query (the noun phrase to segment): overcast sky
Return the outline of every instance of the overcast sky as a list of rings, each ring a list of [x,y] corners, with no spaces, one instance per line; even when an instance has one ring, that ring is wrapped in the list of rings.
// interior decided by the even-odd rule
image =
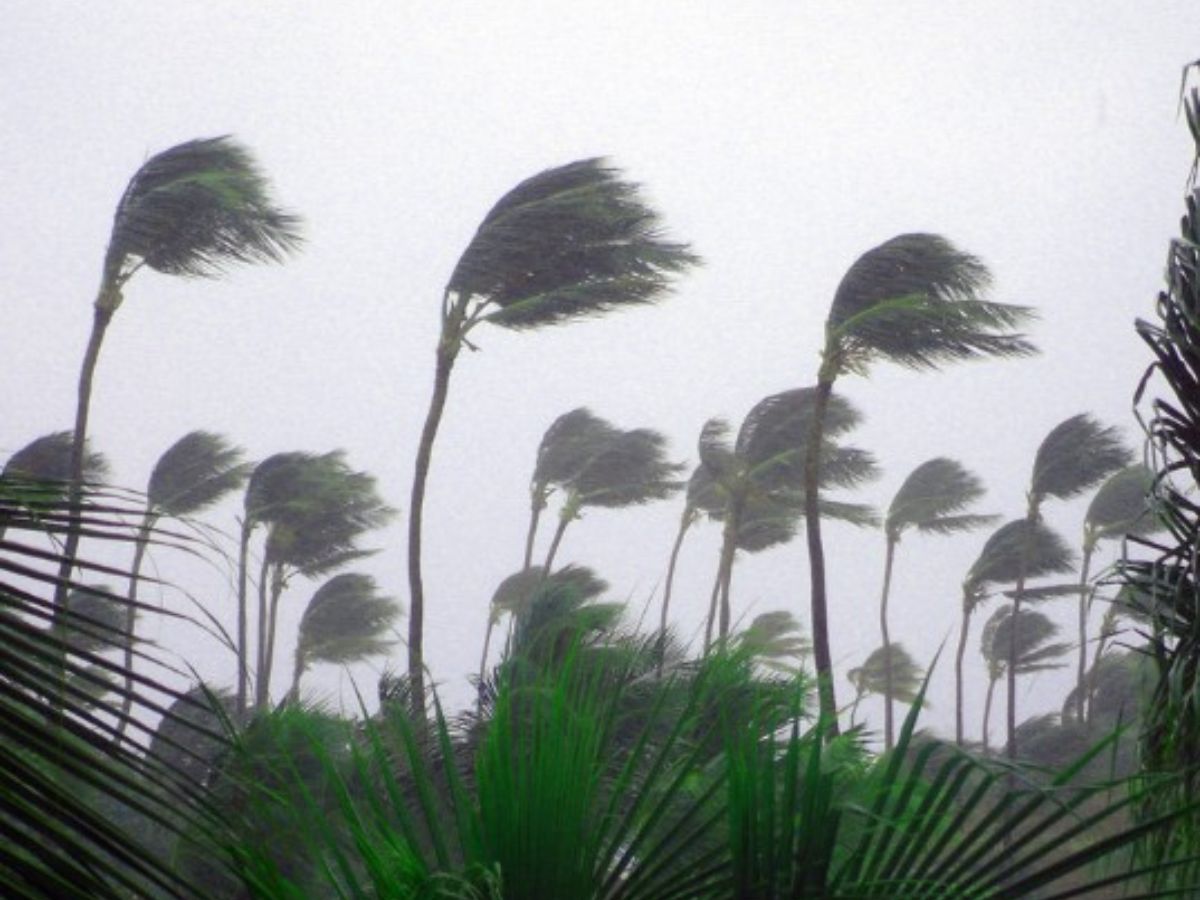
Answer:
[[[934,455],[955,456],[989,485],[981,510],[1019,517],[1034,452],[1048,430],[1069,415],[1089,410],[1140,445],[1130,397],[1149,356],[1132,331],[1135,317],[1150,316],[1181,203],[1190,144],[1176,110],[1181,67],[1200,53],[1194,2],[939,2],[338,2],[154,4],[128,2],[23,4],[7,12],[0,38],[4,140],[0,142],[0,270],[5,274],[0,459],[41,433],[71,426],[77,376],[114,207],[128,179],[148,156],[187,139],[232,133],[256,154],[280,203],[304,217],[307,247],[287,265],[237,269],[218,282],[138,274],[106,338],[93,400],[91,434],[123,485],[142,487],[158,454],[191,428],[220,431],[257,459],[282,450],[346,448],[352,465],[372,472],[401,516],[372,542],[382,550],[365,567],[407,605],[403,536],[416,442],[428,402],[442,286],[486,210],[520,179],[581,157],[605,155],[643,186],[671,233],[705,259],[660,306],[530,333],[476,330],[480,352],[461,356],[433,463],[426,509],[427,659],[452,704],[467,699],[493,587],[520,565],[530,474],[539,437],[557,415],[582,404],[623,427],[656,427],[670,436],[674,457],[694,462],[699,427],[713,415],[739,421],[762,396],[814,382],[824,319],[839,278],[859,254],[902,231],[935,231],[981,257],[994,273],[993,299],[1038,307],[1036,360],[974,364],[920,376],[883,366],[838,385],[867,418],[851,441],[876,453],[885,475],[848,498],[884,506],[911,468]],[[680,507],[674,500],[635,511],[593,511],[569,530],[559,559],[592,565],[635,610],[657,600]],[[904,541],[892,600],[892,633],[924,663],[956,633],[961,581],[987,534]],[[877,645],[883,538],[828,525],[833,650],[841,697],[850,699],[844,673]],[[802,541],[740,561],[734,576],[734,616],[788,608],[808,623],[807,561]],[[718,527],[700,527],[682,552],[674,620],[685,638],[696,634],[717,562]],[[155,563],[232,627],[234,606],[228,578],[159,553]],[[929,723],[953,731],[953,669],[946,657],[935,674]],[[1045,677],[1022,686],[1022,713],[1058,708],[1065,679]],[[210,676],[230,671],[219,649],[158,634]],[[289,661],[293,627],[312,587],[297,583],[286,598],[279,659]],[[1077,545],[1086,500],[1047,508],[1049,520]],[[968,733],[977,732],[983,688],[968,696]],[[209,518],[232,534],[236,503]],[[339,675],[322,671],[311,684],[334,692]],[[978,679],[978,633],[979,616],[968,653]],[[1069,604],[1054,613],[1068,627]]]

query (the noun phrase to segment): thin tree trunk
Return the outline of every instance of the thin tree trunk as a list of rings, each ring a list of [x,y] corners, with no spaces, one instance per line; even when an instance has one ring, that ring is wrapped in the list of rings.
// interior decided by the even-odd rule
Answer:
[[[531,510],[530,522],[526,538],[523,562],[523,569],[527,571],[532,565],[532,555],[541,512],[545,505],[545,500],[535,497]]]
[[[971,612],[964,597],[961,628],[955,661],[955,726],[956,744],[961,748],[964,744],[964,692],[963,665],[969,630]]]
[[[707,617],[704,644],[704,653],[706,657],[711,647],[714,627],[722,582],[721,575],[721,565],[719,564],[711,592],[710,601]]]
[[[722,645],[728,640],[731,623],[731,602],[730,597],[732,573],[737,547],[737,535],[740,528],[741,509],[740,504],[735,502],[727,510],[718,575],[720,590],[719,623],[718,638]]]
[[[77,391],[77,406],[71,450],[68,502],[68,527],[54,600],[54,624],[60,624],[81,536],[82,524],[83,474],[89,413],[93,379],[105,333],[121,298],[116,288],[103,286],[95,304],[93,325],[81,367]]]
[[[995,687],[997,680],[996,678],[990,678],[984,708],[982,726],[982,744],[984,755],[989,751],[989,722]]]
[[[267,635],[264,668],[260,675],[260,692],[261,696],[260,705],[265,709],[269,704],[269,689],[273,667],[274,651],[278,608],[284,586],[283,573],[283,567],[280,563],[274,566],[271,588],[271,597]]]
[[[660,678],[663,668],[667,630],[669,605],[672,594],[674,578],[678,557],[687,532],[694,520],[694,512],[692,507],[685,506],[679,529],[670,554],[665,584],[660,618],[659,639],[660,650],[657,666],[657,674]]]
[[[894,744],[894,711],[893,707],[894,679],[891,646],[888,625],[887,610],[894,559],[896,540],[889,536],[887,543],[885,566],[880,608],[880,621],[885,663],[885,694],[884,699],[885,721],[885,748],[890,751]]]
[[[1090,565],[1093,549],[1086,541],[1082,552],[1080,587],[1078,633],[1079,651],[1076,698],[1077,696],[1076,720],[1082,724],[1085,720],[1085,713],[1087,662],[1087,630],[1090,594],[1089,575]]]
[[[295,654],[293,676],[291,686],[287,695],[287,700],[294,702],[298,701],[299,697],[299,684],[304,670],[303,661],[303,657],[299,647],[297,647]]]
[[[124,633],[124,692],[121,711],[117,724],[116,741],[121,740],[128,726],[133,704],[133,676],[136,611],[140,580],[140,572],[148,545],[150,533],[157,518],[151,509],[147,507],[139,532],[131,568],[127,599]]]
[[[451,372],[460,346],[460,327],[465,308],[465,300],[459,300],[444,318],[437,352],[433,394],[418,446],[410,504],[408,538],[408,577],[410,592],[408,643],[408,674],[414,715],[420,722],[425,720],[425,691],[423,646],[424,594],[421,559],[423,505],[433,446],[446,403]]]
[[[820,455],[825,415],[833,385],[832,379],[820,378],[817,384],[809,434],[807,441],[804,477],[806,532],[810,567],[811,589],[811,624],[813,632],[814,659],[818,684],[821,717],[829,722],[829,737],[838,736],[837,710],[829,634],[825,566],[819,509]]]
[[[1018,570],[1018,576],[1014,591],[1012,607],[1012,620],[1013,626],[1010,631],[1006,671],[1007,701],[1006,720],[1006,753],[1009,759],[1015,759],[1017,754],[1016,735],[1016,684],[1018,648],[1018,630],[1019,614],[1026,581],[1029,559],[1032,549],[1033,533],[1038,517],[1038,503],[1031,497],[1026,518],[1026,527]]]
[[[552,567],[564,533],[567,527],[572,520],[571,516],[561,515],[544,565],[544,577],[548,578],[552,571]]]
[[[248,519],[242,525],[239,553],[239,561],[237,659],[237,682],[236,709],[239,717],[244,716],[247,706],[249,661],[248,622],[248,603],[247,592],[249,543],[254,526]]]
[[[254,705],[256,709],[261,708],[263,703],[262,684],[266,662],[266,637],[269,619],[268,604],[268,590],[269,560],[264,551],[264,557],[261,564],[258,585],[258,620],[256,638],[256,662],[254,680]]]

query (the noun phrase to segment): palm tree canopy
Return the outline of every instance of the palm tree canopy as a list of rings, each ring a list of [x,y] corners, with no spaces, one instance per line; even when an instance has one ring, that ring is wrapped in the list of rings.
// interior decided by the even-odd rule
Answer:
[[[394,599],[379,595],[374,577],[358,573],[342,573],[326,581],[312,596],[300,621],[298,653],[304,665],[319,661],[343,664],[388,652],[395,642],[384,635],[402,611]]]
[[[1065,667],[1066,662],[1056,662],[1071,649],[1071,645],[1059,642],[1051,643],[1051,639],[1059,632],[1058,626],[1042,613],[1022,608],[1016,618],[1016,673],[1020,675]],[[994,612],[985,624],[981,638],[981,652],[987,664],[990,676],[997,679],[1006,671],[1014,625],[1011,604],[1006,604]]]
[[[590,569],[584,566],[568,565],[541,580],[531,593],[526,594],[520,603],[516,616],[513,645],[515,654],[542,651],[553,648],[562,649],[565,640],[611,633],[623,613],[623,606],[618,603],[598,603],[597,599],[609,586]]]
[[[883,358],[912,369],[933,369],[945,362],[986,357],[1026,356],[1036,351],[1031,342],[1010,330],[1033,318],[1029,308],[981,300],[991,278],[981,260],[954,247],[948,240],[933,234],[913,233],[899,235],[864,253],[847,271],[835,294],[827,324],[827,365],[838,371],[862,371],[873,358]]]
[[[446,290],[479,298],[500,308],[487,319],[508,328],[525,329],[596,315],[621,306],[650,303],[664,295],[674,275],[699,262],[685,244],[668,242],[662,238],[658,215],[641,200],[638,186],[625,180],[602,159],[592,158],[547,170],[518,184],[491,208],[453,271]]]
[[[1075,554],[1062,538],[1042,522],[1030,522],[1023,517],[1003,525],[989,537],[964,581],[964,598],[969,602],[977,602],[989,586],[1015,582],[1020,575],[1023,553],[1028,542],[1029,553],[1025,570],[1026,576],[1032,578],[1072,571]]]
[[[940,457],[926,461],[911,472],[893,498],[884,521],[884,527],[889,540],[899,540],[901,533],[910,528],[927,533],[946,534],[973,529],[996,520],[996,516],[967,514],[963,512],[986,492],[980,479],[955,460]]]
[[[242,450],[229,444],[224,437],[210,432],[198,430],[187,434],[165,451],[156,464],[149,479],[147,493],[149,506],[156,511],[175,516],[192,515],[212,505],[228,493],[241,488],[250,474],[251,465],[242,461]]]
[[[684,464],[671,462],[665,458],[667,437],[652,429],[637,429],[619,433],[604,444],[577,473],[568,486],[579,505],[615,508],[641,504],[671,496],[684,486],[679,477],[684,468]]]
[[[1154,475],[1145,465],[1139,463],[1117,471],[1102,484],[1089,505],[1085,518],[1085,531],[1091,544],[1099,540],[1120,538],[1128,534],[1145,535],[1161,529],[1162,523],[1151,514],[1147,499],[1153,485]]]
[[[0,478],[16,479],[45,482],[68,482],[71,477],[71,452],[74,432],[66,430],[51,433],[37,438],[15,452],[5,464]],[[109,476],[109,464],[103,454],[85,448],[84,461],[84,481],[92,483],[103,481]]]
[[[123,602],[107,585],[93,585],[75,589],[68,593],[66,601],[67,614],[64,618],[67,640],[77,650],[94,651],[112,648],[119,644],[124,628],[125,612]]]
[[[892,699],[912,703],[920,689],[925,674],[906,649],[899,642],[893,642],[890,646],[891,663]],[[889,648],[880,646],[869,655],[863,665],[850,670],[847,677],[860,695],[871,694],[886,696],[888,691],[887,657]]]
[[[620,433],[619,429],[581,406],[559,416],[546,431],[539,445],[532,483],[535,491],[544,491],[548,485],[563,485],[576,477],[595,455]]]
[[[1084,413],[1069,418],[1052,429],[1039,447],[1035,459],[1031,484],[1031,494],[1035,501],[1044,498],[1068,499],[1093,487],[1119,468],[1129,465],[1133,455],[1122,442],[1118,428],[1100,425],[1091,415]]]
[[[772,611],[758,616],[741,632],[736,636],[736,647],[768,668],[783,672],[795,672],[801,659],[811,652],[811,644],[804,635],[802,627],[790,611]]]
[[[277,209],[270,200],[266,183],[248,151],[227,136],[185,142],[151,157],[132,177],[117,207],[105,263],[105,280],[115,282],[131,273],[131,268],[142,263],[159,272],[175,275],[209,277],[220,275],[229,263],[279,261],[300,244],[299,218]]]

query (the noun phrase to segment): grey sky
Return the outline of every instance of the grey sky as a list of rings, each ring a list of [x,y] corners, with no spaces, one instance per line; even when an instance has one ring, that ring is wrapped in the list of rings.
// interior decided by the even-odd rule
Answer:
[[[630,2],[144,4],[131,2],[32,4],[8,12],[0,43],[5,140],[0,142],[0,267],[5,279],[0,456],[72,420],[76,376],[113,209],[126,181],[147,156],[188,138],[232,133],[255,153],[282,203],[306,218],[307,248],[286,266],[236,270],[222,281],[181,281],[143,272],[131,284],[104,346],[93,404],[92,439],[113,458],[117,482],[140,487],[160,452],[192,427],[221,431],[257,458],[282,450],[347,448],[351,464],[377,474],[387,499],[406,513],[413,455],[429,395],[440,291],[481,217],[503,192],[534,172],[584,156],[606,155],[645,186],[674,238],[690,241],[706,262],[661,306],[534,333],[475,332],[482,351],[459,360],[425,507],[428,660],[453,703],[466,698],[493,586],[520,564],[532,456],[544,428],[562,411],[585,404],[621,426],[664,429],[678,458],[693,460],[699,426],[712,415],[739,420],[760,397],[814,380],[823,321],[839,277],[860,253],[901,231],[936,231],[983,258],[995,275],[994,299],[1038,306],[1037,360],[964,366],[921,377],[883,366],[838,386],[867,416],[853,442],[876,452],[886,475],[854,498],[884,505],[913,466],[934,455],[954,455],[987,482],[986,510],[1019,516],[1034,449],[1053,424],[1086,409],[1137,437],[1130,396],[1148,358],[1131,329],[1134,317],[1152,315],[1168,239],[1178,218],[1189,144],[1175,107],[1181,66],[1198,54],[1194,3]],[[569,531],[559,559],[591,564],[635,610],[659,587],[679,508],[672,502],[630,512],[594,511]],[[925,662],[957,625],[959,583],[986,535],[905,541],[893,593],[893,634]],[[833,651],[844,698],[844,674],[876,645],[882,536],[829,526]],[[807,570],[802,541],[740,562],[734,577],[735,616],[788,607],[807,621]],[[716,565],[717,528],[705,527],[683,549],[676,621],[685,636],[695,632]],[[232,598],[221,578],[160,554],[157,563],[232,624]],[[367,567],[406,603],[402,514]],[[944,728],[952,719],[952,671],[947,659],[935,677],[929,721]],[[1028,688],[1023,713],[1056,707],[1062,682],[1045,677]],[[1076,542],[1086,501],[1047,509],[1050,521]],[[308,591],[295,586],[286,616],[296,619]],[[967,710],[968,731],[977,729],[982,685]],[[210,520],[232,532],[230,506]],[[202,671],[224,670],[209,647]]]

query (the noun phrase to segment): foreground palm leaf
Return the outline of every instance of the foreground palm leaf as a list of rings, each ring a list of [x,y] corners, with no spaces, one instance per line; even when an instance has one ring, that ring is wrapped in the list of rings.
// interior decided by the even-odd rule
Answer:
[[[20,482],[22,486],[20,493],[27,512],[35,512],[40,504],[53,504],[68,493],[71,473],[72,432],[60,431],[41,436],[18,450],[9,458],[0,474],[0,492],[6,483]],[[87,449],[84,455],[83,482],[92,484],[104,481],[108,477],[109,465],[103,454]],[[7,520],[0,516],[0,539],[7,526]],[[31,489],[35,484],[40,490],[35,492]]]
[[[985,493],[981,481],[955,460],[938,457],[923,463],[911,472],[893,498],[883,523],[886,540],[885,566],[880,608],[880,622],[884,654],[890,653],[891,644],[888,623],[888,605],[896,547],[907,530],[940,535],[972,530],[995,521],[996,516],[971,514],[964,511]],[[890,750],[894,743],[893,686],[885,685],[884,697],[885,715],[885,748]],[[889,678],[893,668],[889,661],[884,660],[884,670]]]
[[[409,515],[408,544],[408,578],[410,595],[408,675],[416,710],[425,710],[423,634],[424,588],[421,565],[422,515],[432,449],[447,399],[451,371],[469,333],[483,320],[514,329],[526,329],[598,315],[621,306],[652,303],[664,296],[676,275],[699,262],[686,245],[663,240],[657,214],[642,201],[637,186],[621,179],[618,172],[599,159],[587,159],[545,171],[517,185],[490,210],[456,265],[444,292],[432,398],[417,450]]]
[[[143,266],[172,276],[217,277],[232,263],[278,262],[300,245],[299,220],[274,206],[265,181],[248,152],[228,137],[188,141],[160,153],[144,163],[128,184],[116,210],[94,310],[93,326],[80,371],[70,470],[72,504],[77,508],[84,474],[85,447],[93,377],[106,329],[120,306],[127,283]],[[76,522],[67,535],[61,577],[66,580],[78,549],[80,526]],[[60,606],[65,596],[61,585],[55,597]]]
[[[835,294],[828,317],[817,384],[813,421],[809,434],[804,487],[806,524],[810,564],[812,619],[816,667],[823,714],[833,722],[836,708],[829,637],[824,554],[818,512],[822,460],[815,450],[822,445],[828,402],[837,376],[846,373],[864,374],[871,362],[884,359],[915,370],[935,369],[946,363],[979,358],[1025,356],[1034,352],[1034,346],[1012,330],[1031,319],[1030,309],[982,300],[991,277],[982,263],[937,235],[916,233],[897,236],[862,255],[845,274]]]

